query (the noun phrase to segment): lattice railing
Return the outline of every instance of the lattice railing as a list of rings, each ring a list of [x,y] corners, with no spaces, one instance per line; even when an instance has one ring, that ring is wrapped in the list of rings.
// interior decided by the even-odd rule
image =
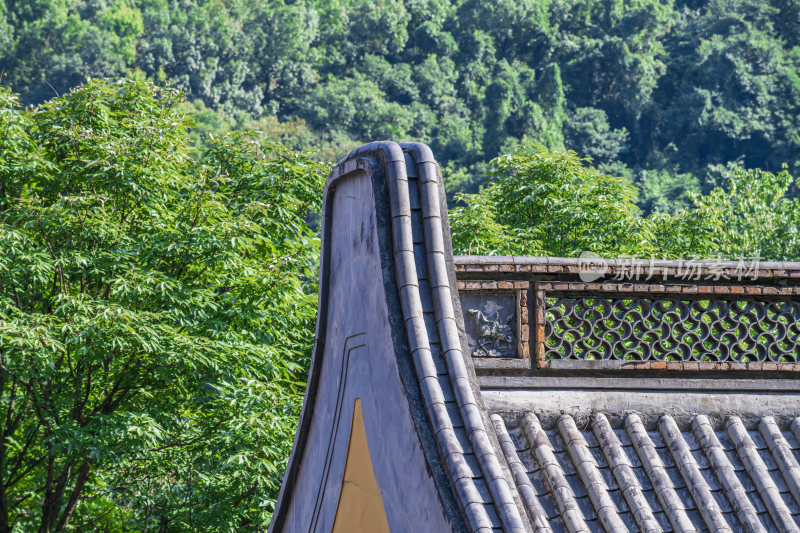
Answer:
[[[800,303],[789,301],[760,301],[754,300],[626,298],[573,296],[547,297],[544,313],[544,354],[546,359],[697,361],[750,361],[797,362],[800,346]]]
[[[800,263],[772,263],[750,264],[697,261],[689,268],[677,261],[640,262],[610,261],[603,265],[604,270],[587,280],[580,260],[544,258],[490,258],[469,256],[455,259],[467,337],[473,358],[487,360],[533,357],[536,368],[598,368],[607,365],[641,369],[747,369],[800,371]]]

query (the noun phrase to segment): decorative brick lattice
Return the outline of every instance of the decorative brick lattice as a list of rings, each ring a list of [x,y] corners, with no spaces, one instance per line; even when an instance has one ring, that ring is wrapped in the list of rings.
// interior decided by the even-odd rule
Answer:
[[[800,362],[800,301],[727,300],[716,299],[677,300],[632,296],[628,298],[610,297],[564,296],[552,297],[547,294],[544,312],[544,359],[675,361]]]

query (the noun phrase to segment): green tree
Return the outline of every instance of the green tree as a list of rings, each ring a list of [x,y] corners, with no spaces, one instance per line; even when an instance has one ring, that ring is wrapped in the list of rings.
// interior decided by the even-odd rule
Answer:
[[[237,134],[209,140],[201,154],[195,154],[186,134],[184,117],[175,109],[182,95],[143,82],[92,82],[31,111],[21,111],[7,90],[0,90],[0,122],[6,135],[0,142],[0,327],[0,527],[22,531],[95,530],[113,515],[118,526],[141,530],[229,531],[267,527],[288,454],[300,405],[314,321],[318,243],[304,221],[308,213],[318,208],[325,167],[307,156]]]
[[[470,205],[491,204],[499,228],[509,228],[510,246],[523,249],[526,255],[576,256],[585,251],[615,255],[627,252],[637,244],[632,230],[636,220],[635,189],[625,179],[606,176],[583,162],[574,152],[550,152],[538,145],[524,145],[512,154],[494,159],[491,173],[499,178],[476,196],[462,195],[457,199]],[[453,226],[458,228],[468,210],[456,208],[453,213]],[[460,251],[471,244],[459,241],[453,244]]]
[[[791,9],[784,14],[772,3],[753,0],[723,1],[711,0],[696,11],[687,12],[666,43],[671,59],[666,72],[653,96],[653,120],[664,125],[653,128],[642,140],[657,148],[646,151],[664,153],[669,165],[678,164],[680,171],[703,174],[708,164],[724,164],[744,156],[744,163],[749,167],[779,169],[783,163],[797,165],[798,138],[796,119],[800,97],[800,57],[796,48],[784,44],[788,37],[775,28],[775,20],[791,21]],[[777,26],[786,28],[786,22]]]
[[[0,48],[0,71],[8,75],[8,82],[22,95],[24,103],[40,103],[84,82],[88,75],[115,76],[124,74],[126,67],[134,65],[137,41],[143,31],[142,14],[128,0],[76,2],[72,0],[36,0],[32,2],[9,1],[6,5],[7,19],[12,29],[11,46]]]
[[[716,220],[718,229],[713,237],[718,243],[719,253],[728,257],[758,258],[775,261],[800,261],[800,201],[795,197],[789,197],[787,193],[795,180],[785,169],[779,173],[772,173],[756,169],[746,169],[737,164],[730,164],[722,172],[727,182],[725,187],[718,187],[705,196],[695,194],[693,198],[696,208]]]
[[[605,112],[599,109],[591,108],[576,108],[564,123],[565,137],[565,144],[571,149],[592,159],[596,164],[611,163],[617,161],[622,152],[626,151],[629,134],[625,129],[611,129]]]
[[[135,66],[160,82],[168,79],[178,88],[190,94],[192,98],[203,100],[207,106],[233,113],[238,110],[260,115],[265,94],[265,84],[258,81],[252,46],[243,28],[245,13],[234,8],[238,5],[206,0],[148,0],[141,2],[145,29],[147,37],[139,41]]]
[[[641,216],[636,204],[638,191],[628,179],[604,174],[581,159],[573,152],[551,152],[539,145],[525,144],[511,154],[493,160],[491,173],[497,180],[477,194],[458,194],[456,200],[463,204],[454,208],[450,214],[455,253],[519,254],[576,257],[586,251],[609,257],[629,256],[650,257],[704,257],[714,251],[711,237],[717,227],[713,217],[682,213],[674,216],[660,214],[645,218]]]
[[[575,257],[588,250],[605,257],[762,259],[776,261],[800,261],[800,200],[788,194],[795,180],[785,169],[777,174],[759,170],[749,170],[736,163],[718,171],[726,178],[726,187],[717,187],[705,196],[696,188],[679,188],[666,174],[658,177],[672,203],[656,205],[650,215],[643,217],[637,207],[639,191],[628,179],[604,174],[571,152],[551,152],[539,145],[523,145],[511,154],[496,159],[491,163],[494,182],[476,194],[456,194],[457,206],[451,210],[451,231],[455,253],[538,255]]]
[[[0,77],[28,104],[38,104],[83,82],[87,76],[143,75],[159,83],[169,82],[205,106],[205,117],[228,127],[206,111],[233,118],[237,127],[272,116],[281,124],[306,124],[314,146],[327,154],[354,143],[389,137],[427,142],[445,167],[453,169],[449,191],[472,191],[488,178],[482,171],[487,161],[530,139],[553,150],[572,149],[595,162],[603,172],[626,175],[644,189],[638,204],[646,213],[686,205],[686,191],[698,187],[705,194],[718,185],[708,167],[740,160],[745,167],[778,170],[784,162],[795,175],[800,167],[800,49],[798,35],[800,5],[797,0],[496,0],[430,0],[370,2],[354,0],[244,2],[211,0],[0,0]]]
[[[636,177],[636,183],[640,190],[638,205],[647,213],[668,213],[673,214],[683,209],[693,206],[691,193],[701,193],[700,180],[694,175],[687,173],[680,173],[674,170],[641,170]]]

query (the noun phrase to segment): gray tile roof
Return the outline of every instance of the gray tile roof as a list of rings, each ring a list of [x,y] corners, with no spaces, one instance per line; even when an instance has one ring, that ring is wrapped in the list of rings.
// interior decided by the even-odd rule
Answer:
[[[616,360],[582,358],[578,352],[551,361],[542,349],[547,338],[544,308],[548,295],[593,299],[599,291],[611,292],[622,302],[632,299],[747,299],[758,302],[796,301],[800,294],[800,264],[770,263],[748,281],[687,281],[673,262],[647,263],[658,270],[659,284],[625,283],[625,273],[639,266],[611,260],[608,269],[623,282],[583,282],[576,259],[452,257],[442,176],[430,150],[424,144],[380,142],[358,147],[335,168],[326,186],[318,331],[301,422],[270,531],[305,531],[311,496],[298,487],[319,486],[314,504],[327,524],[335,513],[336,475],[327,480],[333,464],[341,465],[346,447],[330,445],[325,463],[307,449],[324,449],[336,428],[320,395],[339,390],[379,404],[389,386],[396,386],[409,403],[396,410],[375,409],[376,417],[406,423],[404,434],[418,438],[425,469],[415,470],[418,484],[427,472],[431,484],[415,486],[388,460],[380,463],[384,479],[405,481],[386,496],[389,519],[407,519],[406,510],[443,514],[448,530],[477,532],[770,531],[800,531],[800,361],[754,360],[671,360],[656,356],[621,356]],[[343,366],[323,365],[342,349],[333,341],[351,327],[350,314],[341,312],[358,298],[363,284],[386,297],[373,322],[388,313],[392,344],[379,335],[377,324],[360,334],[380,344],[364,351],[370,358],[383,354],[381,368],[399,372],[400,382],[368,370],[353,370],[349,382]],[[494,302],[488,320],[504,330],[505,351],[471,349],[469,334],[483,339],[494,332],[467,331],[461,307],[463,291]],[[329,302],[328,272],[350,263],[331,264],[331,248],[336,245],[341,254],[379,254],[382,280],[347,270],[348,292]],[[332,199],[348,180],[361,180],[358,200],[375,207],[363,220],[350,220],[350,214],[332,211]],[[369,435],[384,455],[412,453],[407,447],[398,453],[390,431]],[[717,272],[719,265],[702,263],[699,271]],[[378,247],[364,229],[374,227]],[[723,265],[733,277],[740,265]],[[515,329],[516,343],[506,338],[508,329]],[[361,227],[358,239],[346,232]],[[408,420],[399,415],[408,407]]]
[[[800,289],[800,263],[765,263],[746,265],[734,262],[692,261],[692,276],[680,261],[607,260],[602,276],[584,280],[581,259],[559,258],[456,256],[455,267],[464,312],[495,313],[497,300],[517,294],[517,338],[521,341],[516,353],[488,357],[478,349],[472,352],[478,380],[512,483],[533,531],[625,531],[800,532],[800,353],[797,349]],[[692,348],[648,312],[660,305],[700,309],[696,324],[683,315],[673,323],[676,330],[704,340]],[[793,309],[770,334],[770,313],[781,306]],[[739,329],[712,347],[709,338],[735,322]],[[716,310],[741,307],[756,310],[743,320]],[[680,348],[660,355],[649,348],[665,340]],[[729,349],[750,334],[760,338],[740,351]],[[565,338],[575,344],[562,352],[547,349]],[[493,315],[496,323],[513,323],[514,312]],[[468,332],[473,347],[484,333]],[[602,342],[624,337],[612,350]],[[751,273],[745,276],[736,273],[745,268]]]
[[[630,413],[615,426],[605,414],[596,413],[584,427],[579,427],[570,415],[563,415],[544,426],[532,412],[493,414],[492,422],[511,470],[515,484],[535,531],[573,532],[606,531],[799,531],[800,511],[800,419],[779,423],[768,415],[747,427],[739,417],[716,419],[703,415],[695,416],[687,427],[680,427],[670,415],[643,420],[637,413]]]

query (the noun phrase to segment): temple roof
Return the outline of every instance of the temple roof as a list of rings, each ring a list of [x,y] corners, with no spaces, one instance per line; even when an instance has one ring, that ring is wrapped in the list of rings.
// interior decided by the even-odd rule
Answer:
[[[382,142],[359,147],[335,168],[326,188],[326,206],[359,198],[367,215],[358,215],[350,208],[326,210],[323,225],[323,261],[317,339],[304,412],[272,530],[295,530],[286,524],[303,524],[303,477],[330,479],[340,452],[330,449],[324,468],[308,450],[338,432],[328,429],[328,402],[320,401],[326,386],[362,399],[365,421],[370,451],[391,530],[519,531],[800,531],[800,328],[800,263],[608,260],[588,254],[580,259],[452,256],[442,176],[429,149],[423,145]],[[337,309],[374,305],[351,300],[373,285],[384,295],[365,316],[375,323],[362,332],[368,371],[348,374],[337,358],[342,351],[333,331],[345,332],[366,320]],[[337,508],[319,495],[338,491],[334,480],[321,483],[314,509],[322,524]],[[374,251],[377,278],[346,270]],[[398,452],[393,443],[409,432],[419,442]],[[415,458],[399,469],[393,456],[419,457],[425,468],[415,471]],[[415,527],[413,510],[443,517],[440,523],[429,517]],[[381,368],[399,376],[395,381],[372,377]],[[390,395],[395,412],[382,412]],[[337,271],[342,281],[327,281]],[[378,335],[383,323],[389,333]]]

